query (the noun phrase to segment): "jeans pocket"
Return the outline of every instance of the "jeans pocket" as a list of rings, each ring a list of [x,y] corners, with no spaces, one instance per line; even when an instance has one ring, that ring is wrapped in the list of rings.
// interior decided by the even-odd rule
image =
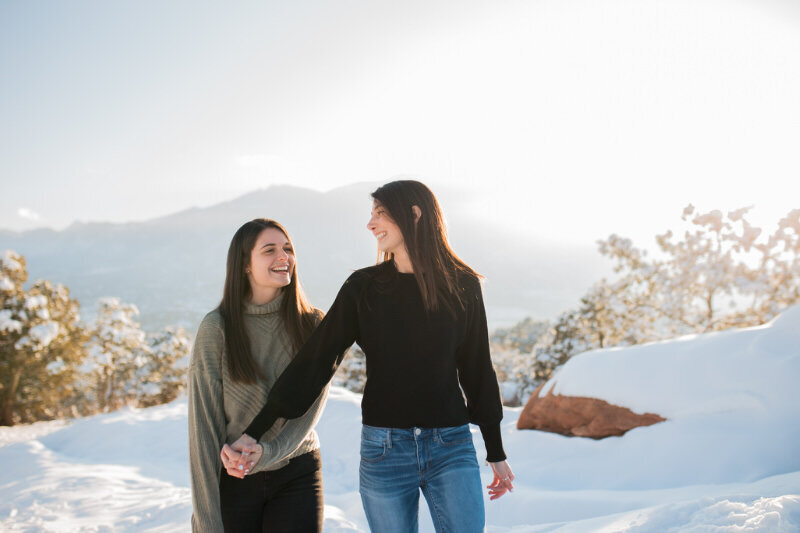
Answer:
[[[445,428],[440,428],[438,432],[441,445],[446,446],[455,446],[463,444],[472,440],[472,435],[468,425]]]
[[[360,449],[360,453],[362,460],[373,463],[382,460],[387,454],[388,450],[385,442],[379,442],[366,440],[362,439]]]

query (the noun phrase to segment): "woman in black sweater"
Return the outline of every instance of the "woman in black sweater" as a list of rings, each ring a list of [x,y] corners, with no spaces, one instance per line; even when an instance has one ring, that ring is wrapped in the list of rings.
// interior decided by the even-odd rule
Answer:
[[[347,348],[356,341],[366,354],[367,378],[362,403],[360,492],[371,531],[416,531],[419,490],[426,496],[436,531],[483,531],[484,509],[478,466],[468,423],[479,425],[495,480],[488,487],[491,500],[511,491],[514,477],[504,454],[500,429],[502,403],[489,352],[487,325],[478,274],[453,252],[447,241],[442,212],[434,195],[424,184],[414,181],[395,181],[378,188],[372,195],[374,202],[368,228],[376,237],[384,262],[354,272],[341,288],[328,314],[274,385],[266,404],[232,448],[248,452],[257,437],[270,428],[277,418],[295,418],[303,415],[332,377]],[[247,467],[245,452],[241,463]]]

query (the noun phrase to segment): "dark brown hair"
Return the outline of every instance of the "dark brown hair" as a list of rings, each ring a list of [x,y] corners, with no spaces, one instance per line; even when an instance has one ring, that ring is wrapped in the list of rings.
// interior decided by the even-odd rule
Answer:
[[[423,183],[412,180],[401,180],[388,183],[375,190],[371,196],[385,208],[389,216],[400,229],[414,270],[414,275],[421,292],[426,310],[437,310],[443,303],[446,308],[452,308],[452,301],[463,309],[464,305],[458,281],[458,278],[464,275],[478,280],[481,276],[462,260],[456,254],[449,245],[442,211],[438,202],[432,191]],[[421,212],[420,219],[416,221],[412,206],[418,206]]]
[[[249,339],[244,324],[244,306],[252,295],[250,284],[246,272],[250,262],[251,253],[261,232],[266,229],[273,228],[282,232],[291,245],[291,239],[285,228],[274,220],[260,218],[248,222],[241,226],[233,236],[228,250],[226,274],[222,300],[218,308],[224,320],[225,345],[227,352],[228,368],[233,381],[245,383],[254,383],[263,376],[251,353]],[[281,289],[285,295],[280,310],[280,314],[288,333],[295,351],[299,349],[314,330],[316,322],[316,311],[307,301],[299,282],[296,263],[290,283]]]

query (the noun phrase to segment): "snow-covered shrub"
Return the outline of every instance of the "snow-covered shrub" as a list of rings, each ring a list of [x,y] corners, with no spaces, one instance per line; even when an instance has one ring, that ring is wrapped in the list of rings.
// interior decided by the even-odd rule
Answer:
[[[638,336],[651,340],[665,338],[686,333],[711,331],[762,324],[776,316],[780,311],[800,300],[800,209],[796,209],[780,220],[775,233],[759,240],[763,230],[751,225],[745,217],[749,207],[724,214],[717,210],[700,214],[690,204],[684,210],[682,219],[692,224],[680,240],[674,240],[673,231],[655,237],[662,257],[649,259],[646,252],[635,248],[630,241],[614,235],[599,243],[601,253],[615,261],[615,272],[620,276],[613,282],[602,281],[603,288],[618,302],[619,324],[602,325],[603,334],[620,337],[619,329],[641,331]]]
[[[84,334],[80,322],[78,301],[70,298],[68,289],[61,285],[53,286],[50,282],[38,280],[26,291],[23,286],[28,276],[24,257],[9,250],[0,259],[0,426],[57,417],[72,413],[76,370],[84,356],[83,346]]]
[[[363,393],[366,380],[366,361],[365,354],[358,345],[353,345],[345,355],[342,363],[337,370],[332,381],[332,385],[343,387],[357,393]]]
[[[135,318],[139,313],[135,305],[122,303],[118,298],[103,298],[98,301],[98,311],[95,321],[90,327],[90,337],[87,345],[88,355],[82,369],[88,384],[87,401],[99,411],[108,412],[126,404],[135,405],[139,395],[140,372],[150,359],[151,349],[146,340],[146,335]]]
[[[579,307],[560,316],[553,327],[535,344],[532,371],[540,381],[548,378],[554,369],[575,354],[594,348],[629,345],[674,337],[678,335],[752,326],[765,323],[789,306],[800,301],[800,209],[796,209],[780,220],[775,233],[759,240],[762,230],[751,225],[745,218],[748,208],[740,209],[723,215],[719,210],[699,214],[690,204],[683,212],[682,219],[691,225],[677,241],[671,230],[655,238],[661,252],[659,258],[650,258],[646,250],[636,248],[630,240],[616,235],[598,242],[600,253],[615,261],[616,280],[600,280],[583,298]]]
[[[511,327],[494,330],[490,335],[490,345],[491,355],[499,383],[504,404],[508,406],[519,406],[539,384],[535,369],[535,363],[533,349],[539,339],[548,329],[549,324],[544,321],[538,321],[528,317]]]
[[[190,353],[190,340],[182,328],[169,327],[149,337],[150,349],[148,353],[148,361],[136,372],[139,376],[138,385],[138,404],[143,407],[161,404],[169,402],[176,398],[186,387],[186,376],[188,369]]]

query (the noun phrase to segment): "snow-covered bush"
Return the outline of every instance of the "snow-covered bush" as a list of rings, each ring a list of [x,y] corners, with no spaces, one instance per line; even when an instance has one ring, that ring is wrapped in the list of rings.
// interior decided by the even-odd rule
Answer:
[[[139,312],[135,305],[124,303],[116,298],[103,298],[98,301],[98,310],[96,318],[89,328],[88,355],[82,367],[84,388],[83,407],[86,412],[108,412],[124,405],[144,407],[165,403],[174,399],[184,389],[190,349],[190,341],[183,329],[170,327],[148,337],[136,320]]]
[[[598,243],[600,252],[615,261],[616,280],[600,280],[584,297],[579,308],[563,314],[535,346],[532,371],[539,382],[548,379],[553,370],[573,355],[593,348],[630,345],[688,334],[764,324],[790,305],[800,302],[800,209],[795,209],[780,221],[774,233],[760,240],[762,230],[751,225],[745,218],[748,208],[736,210],[724,215],[718,210],[700,214],[690,205],[683,210],[682,219],[691,225],[680,240],[675,240],[671,230],[655,238],[661,252],[659,258],[650,258],[646,250],[636,248],[630,240],[614,235]]]
[[[670,230],[656,238],[662,258],[649,259],[646,251],[635,248],[629,240],[614,235],[599,243],[601,253],[615,261],[615,271],[620,276],[613,282],[601,282],[604,289],[616,299],[624,320],[603,329],[606,334],[617,336],[620,329],[646,331],[647,340],[669,337],[686,333],[711,331],[762,324],[771,319],[788,306],[800,300],[800,209],[795,209],[780,221],[774,233],[761,239],[762,230],[751,225],[745,217],[749,207],[723,214],[717,210],[699,214],[690,204],[684,210],[682,218],[692,225],[678,241]]]
[[[527,317],[516,324],[509,328],[499,328],[490,333],[490,345],[497,346],[506,349],[515,349],[524,353],[530,353],[541,335],[549,328],[549,322],[536,320],[530,317]]]
[[[88,384],[87,401],[98,410],[105,412],[113,410],[127,404],[134,405],[138,396],[139,370],[143,368],[149,359],[150,346],[146,343],[146,335],[135,318],[140,313],[135,305],[122,303],[118,298],[103,298],[98,301],[98,311],[95,321],[89,326],[90,336],[87,346],[88,356],[82,368]]]
[[[87,326],[80,322],[78,301],[70,298],[68,289],[61,285],[54,286],[48,281],[38,280],[26,291],[23,286],[28,278],[25,257],[7,250],[0,258],[0,425],[108,411],[124,405],[148,406],[171,401],[183,390],[189,351],[189,340],[182,329],[169,328],[148,338],[134,318],[139,314],[136,307],[113,298],[100,299],[96,321]]]
[[[508,406],[518,406],[526,399],[539,383],[535,370],[535,357],[532,351],[538,340],[548,329],[548,322],[535,320],[528,317],[511,327],[494,330],[490,335],[490,348],[492,360],[496,371],[504,404]]]
[[[366,361],[365,354],[358,345],[353,345],[346,354],[341,364],[334,375],[332,382],[333,386],[340,386],[357,393],[363,393],[366,380]]]
[[[190,340],[182,328],[167,327],[165,330],[151,335],[148,340],[150,348],[147,362],[136,372],[139,376],[138,385],[138,405],[143,407],[162,404],[172,401],[186,388],[186,376],[188,368],[191,347]]]
[[[76,369],[84,357],[83,345],[84,335],[80,323],[78,302],[70,298],[68,289],[61,285],[53,286],[50,282],[38,280],[26,291],[23,286],[28,276],[24,257],[9,250],[0,259],[0,426],[63,416],[72,412]]]

